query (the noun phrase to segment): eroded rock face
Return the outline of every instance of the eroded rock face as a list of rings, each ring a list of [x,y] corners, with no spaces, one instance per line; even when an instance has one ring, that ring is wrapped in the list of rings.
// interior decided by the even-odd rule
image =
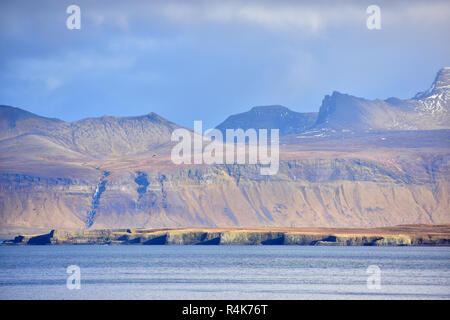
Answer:
[[[217,166],[185,167],[174,170],[150,169],[115,171],[106,176],[101,172],[93,179],[45,178],[20,175],[3,175],[0,186],[2,191],[0,195],[2,225],[20,225],[52,228],[56,227],[72,229],[95,228],[186,227],[292,226],[341,227],[374,227],[410,223],[443,223],[449,221],[449,200],[448,159],[442,158],[438,161],[424,161],[402,164],[349,158],[351,159],[311,159],[282,161],[278,175],[272,176],[260,176],[258,166]]]

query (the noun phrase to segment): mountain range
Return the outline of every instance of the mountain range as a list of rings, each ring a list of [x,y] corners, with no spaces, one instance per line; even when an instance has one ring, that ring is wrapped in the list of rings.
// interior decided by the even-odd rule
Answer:
[[[325,96],[318,112],[299,113],[282,106],[260,106],[243,113],[231,116],[217,126],[218,130],[255,128],[280,129],[280,170],[276,176],[261,176],[256,165],[175,165],[170,161],[171,132],[180,126],[154,113],[136,117],[120,117],[106,116],[70,122],[40,116],[15,107],[0,105],[0,233],[11,233],[50,228],[70,229],[176,227],[255,227],[259,226],[306,227],[378,227],[409,223],[450,223],[449,179],[450,175],[450,117],[449,113],[450,67],[439,70],[431,88],[409,99],[370,100],[336,92]]]
[[[301,113],[292,111],[282,106],[253,107],[250,111],[231,116],[216,128],[224,131],[228,128],[241,128],[245,129],[252,128],[280,128],[280,136],[308,132],[345,132],[383,130],[421,130],[450,129],[450,123],[449,102],[450,98],[450,68],[446,67],[440,70],[429,90],[418,93],[414,98],[403,100],[396,98],[389,98],[385,100],[369,100],[337,92],[325,96],[318,113]]]

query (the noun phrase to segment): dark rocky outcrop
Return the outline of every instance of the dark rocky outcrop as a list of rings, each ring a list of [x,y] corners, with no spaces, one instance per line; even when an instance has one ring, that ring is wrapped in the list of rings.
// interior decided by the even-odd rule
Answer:
[[[95,230],[72,232],[53,230],[49,233],[35,236],[17,236],[14,240],[4,241],[4,245],[87,244],[95,244],[100,245],[111,244],[134,245],[138,244],[145,245],[293,245],[332,246],[391,246],[432,245],[437,246],[450,245],[450,225],[420,225],[416,226],[406,226],[372,229],[313,229],[303,228],[279,229],[271,230],[267,228],[251,229],[137,229]]]
[[[302,113],[296,112],[289,109],[287,107],[275,105],[276,106],[263,106],[253,107],[250,111],[230,116],[223,122],[216,127],[225,135],[226,129],[241,129],[246,130],[252,128],[257,130],[260,129],[279,129],[279,135],[282,136],[300,133],[312,127],[316,121],[318,112]]]

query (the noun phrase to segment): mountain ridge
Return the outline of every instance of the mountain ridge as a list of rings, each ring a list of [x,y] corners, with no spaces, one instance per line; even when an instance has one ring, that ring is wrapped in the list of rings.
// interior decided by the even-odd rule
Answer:
[[[153,112],[140,116],[123,117],[107,116],[86,118],[71,122],[66,122],[59,119],[42,117],[21,109],[7,106],[0,106],[0,141],[7,139],[24,139],[23,135],[33,135],[41,137],[76,152],[100,156],[111,156],[143,152],[151,148],[170,142],[170,133],[179,126]],[[9,116],[13,110],[13,117]]]
[[[397,130],[415,130],[450,129],[450,67],[443,67],[437,74],[430,88],[424,92],[420,92],[410,99],[401,99],[393,97],[383,100],[379,99],[369,100],[349,94],[334,91],[329,95],[325,95],[318,112],[302,113],[293,111],[283,106],[277,105],[253,107],[248,111],[230,116],[216,127],[224,133],[226,129],[236,129],[240,128],[246,130],[250,128],[259,129],[264,128],[271,129],[280,128],[280,137],[292,134],[315,134],[319,131],[326,131],[326,135],[338,131]]]
[[[271,105],[267,106],[255,106],[248,111],[230,116],[215,128],[225,133],[226,129],[241,129],[246,130],[252,128],[257,129],[280,129],[279,135],[297,134],[304,131],[313,125],[317,117],[317,112],[302,113],[293,111],[286,107],[279,105]]]
[[[412,99],[401,99],[393,97],[384,100],[378,99],[370,100],[335,91],[330,95],[325,95],[318,112],[297,112],[280,105],[255,106],[248,111],[232,115],[215,127],[225,133],[226,129],[236,129],[240,128],[246,130],[250,128],[259,129],[280,129],[280,136],[302,133],[309,130],[327,129],[332,130],[415,130],[450,129],[450,113],[449,109],[450,91],[450,67],[445,67],[439,70],[429,90],[417,93]],[[27,130],[26,126],[19,127],[17,135],[28,132],[36,128],[36,122],[41,121],[43,125],[37,125],[40,130],[57,125],[64,126],[76,127],[85,123],[99,122],[106,123],[122,123],[145,120],[171,128],[182,127],[153,112],[144,115],[123,117],[107,115],[99,117],[90,117],[71,122],[67,122],[56,118],[43,117],[19,108],[4,105],[0,105],[0,140],[6,136],[11,137],[13,133],[5,133],[6,129],[14,129],[18,123],[31,119],[35,121],[27,125],[32,127]]]

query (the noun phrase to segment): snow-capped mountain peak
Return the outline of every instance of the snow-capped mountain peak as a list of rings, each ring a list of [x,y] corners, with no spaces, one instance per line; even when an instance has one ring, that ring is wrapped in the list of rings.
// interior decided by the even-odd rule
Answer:
[[[450,67],[443,67],[438,73],[431,87],[427,91],[418,93],[413,99],[418,101],[419,105],[416,107],[416,111],[423,113],[426,113],[434,115],[441,115],[449,111],[450,91]]]

